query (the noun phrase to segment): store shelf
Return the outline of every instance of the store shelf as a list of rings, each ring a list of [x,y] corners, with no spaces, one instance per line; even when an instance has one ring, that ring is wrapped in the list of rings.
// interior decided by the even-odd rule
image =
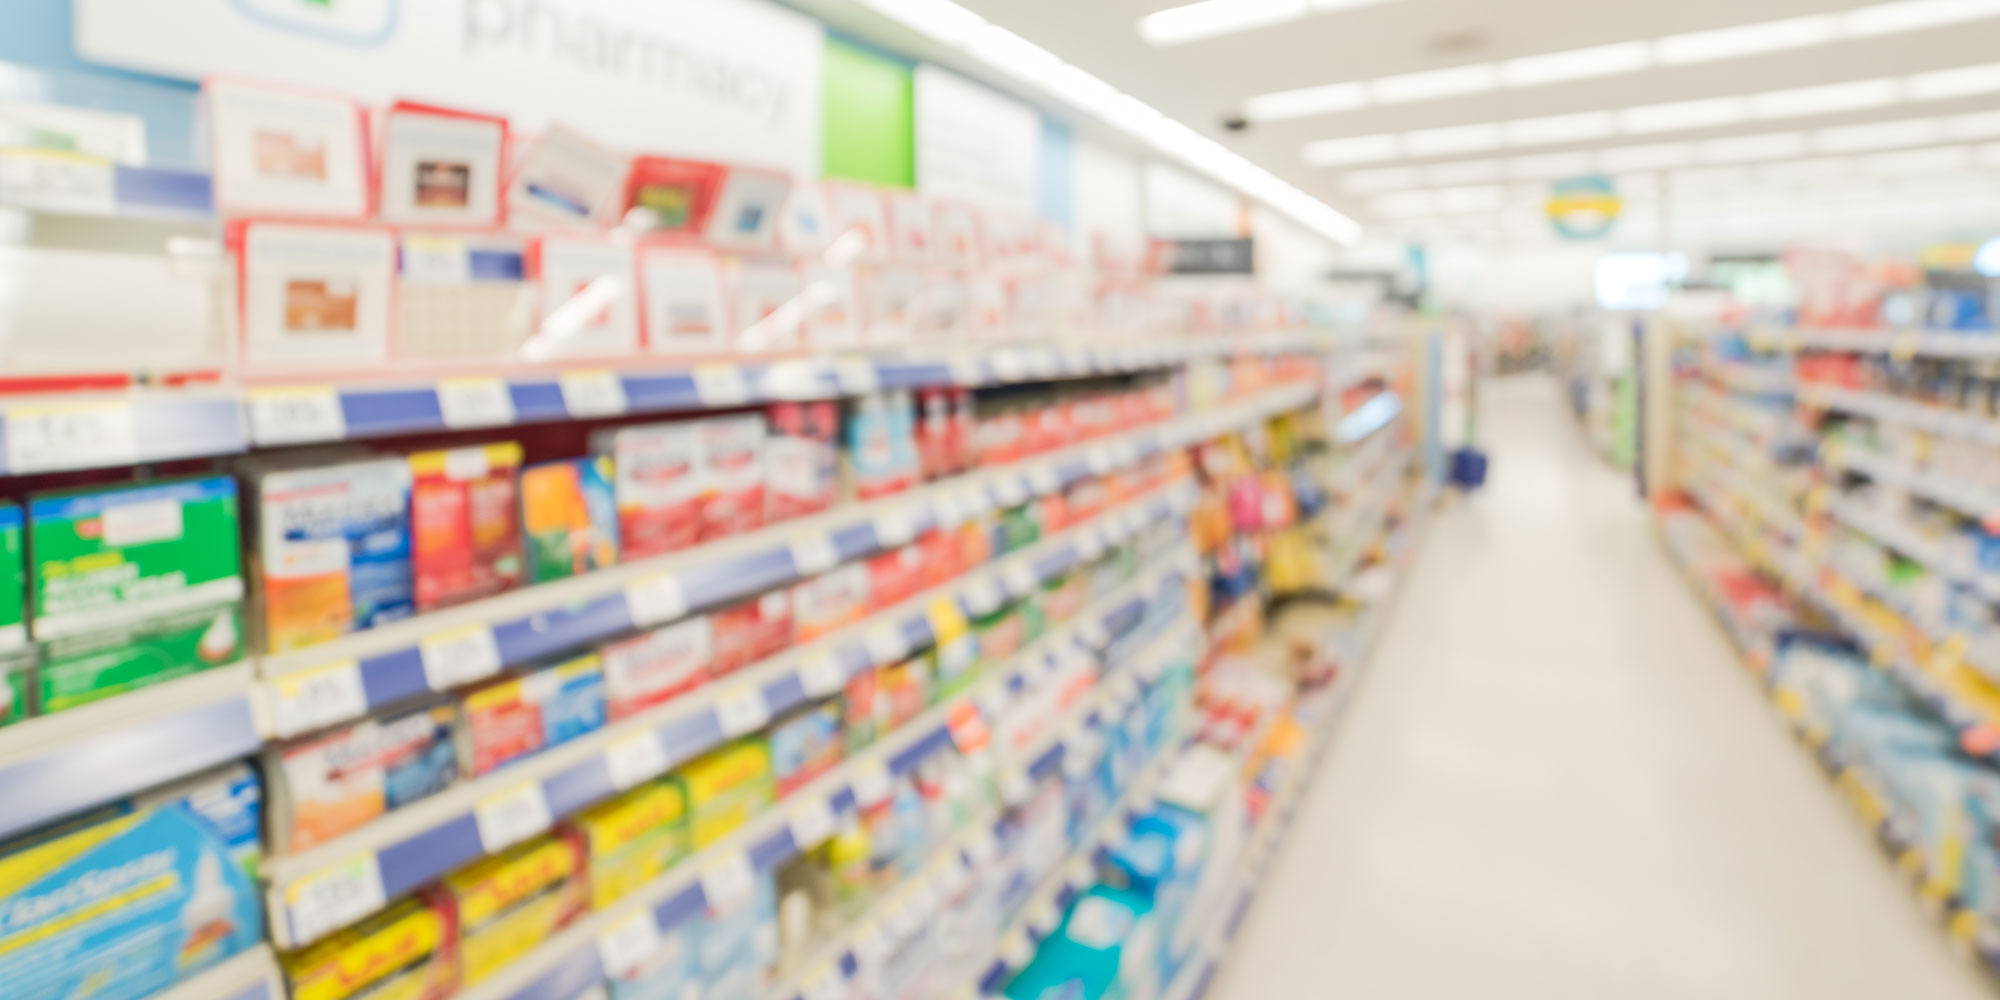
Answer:
[[[91,468],[100,468],[241,453],[249,446],[242,409],[235,393],[209,388],[192,388],[183,390],[153,389],[55,396],[12,396],[0,398],[0,477]]]
[[[152,995],[146,1000],[285,1000],[286,996],[272,952],[268,946],[260,944],[213,967],[185,980],[166,990]]]
[[[0,832],[0,841],[50,822],[258,752],[264,741],[253,704],[253,675],[247,663],[210,670],[66,712],[30,719],[0,730]]]
[[[462,1000],[576,1000],[611,977],[598,941],[607,934],[630,933],[630,922],[649,922],[654,940],[709,906],[703,874],[732,859],[743,858],[758,871],[770,871],[799,853],[801,848],[792,835],[789,820],[804,802],[823,801],[836,816],[854,810],[871,781],[868,772],[906,775],[931,755],[953,746],[947,719],[961,705],[979,703],[979,692],[970,692],[936,707],[787,799],[784,808],[770,810],[725,840],[694,855],[633,898],[583,919],[476,987],[458,994]],[[1124,664],[1112,664],[1098,680],[1099,692],[1120,688],[1118,678],[1130,677],[1133,698],[1143,692],[1149,672],[1145,658],[1179,653],[1176,632],[1168,629]],[[1029,776],[1045,774],[1060,762],[1061,743],[1027,766]],[[1053,651],[1059,644],[1046,640],[1015,658],[1016,665]],[[1041,673],[1038,666],[1016,666],[1016,681]],[[1091,725],[1101,702],[1084,711],[1078,724]]]
[[[1304,405],[1315,396],[1312,385],[1277,387],[1250,402],[1118,435],[1036,459],[942,481],[906,493],[781,524],[702,547],[505,594],[351,635],[307,650],[262,658],[259,669],[275,690],[273,718],[280,737],[308,731],[497,673],[503,668],[535,662],[683,616],[723,606],[903,544],[939,523],[956,524],[969,515],[1049,493]],[[463,669],[436,667],[455,651],[471,665]]]
[[[1744,338],[1756,349],[1791,351],[1809,350],[1834,352],[1890,354],[1905,357],[1928,357],[1978,360],[2000,358],[2000,336],[1991,331],[1967,331],[1873,328],[1829,328],[1807,329],[1765,326],[1751,329]]]
[[[1827,500],[1827,509],[1835,518],[1924,566],[1936,575],[1979,591],[1991,599],[2000,601],[2000,580],[1991,579],[1968,560],[1954,557],[1940,540],[1929,538],[1893,516],[1840,496],[1833,496]]]
[[[2000,444],[2000,420],[1981,416],[1942,409],[1874,392],[1821,384],[1808,383],[1801,386],[1798,396],[1802,402],[1865,417],[1889,424],[1990,444]]]
[[[214,215],[210,177],[204,173],[155,167],[126,166],[63,153],[0,149],[0,175],[9,181],[0,187],[0,206],[36,212],[69,215],[108,216],[136,219],[210,220]]]
[[[1893,485],[1981,520],[2000,518],[2000,492],[1968,485],[1950,477],[1926,471],[1898,459],[1860,448],[1830,441],[1821,449],[1821,460],[1831,469],[1860,473],[1877,482]]]
[[[838,690],[857,670],[894,663],[935,643],[938,615],[959,619],[991,609],[1001,587],[1017,597],[1075,565],[1087,545],[1102,549],[1107,526],[1124,539],[1141,527],[1121,511],[1108,512],[1008,558],[1006,567],[961,578],[760,667],[708,684],[685,698],[397,811],[335,841],[299,854],[265,859],[273,939],[286,949],[305,944],[466,863],[543,831],[554,822],[698,755],[806,701]],[[1125,585],[1087,611],[1074,628],[1093,640],[1112,630],[1144,602],[1134,594],[1159,582],[1150,576]],[[1144,525],[1177,515],[1191,498],[1185,489],[1171,489],[1140,502]],[[500,825],[482,818],[519,800],[535,822]],[[342,887],[357,883],[366,889],[357,896],[342,895]],[[327,898],[356,900],[328,908]],[[1164,573],[1183,574],[1184,567],[1169,567]]]

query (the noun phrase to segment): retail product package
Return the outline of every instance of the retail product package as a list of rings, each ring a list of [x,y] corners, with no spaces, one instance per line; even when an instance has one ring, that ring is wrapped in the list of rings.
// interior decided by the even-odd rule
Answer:
[[[778,589],[714,613],[714,654],[709,671],[715,676],[725,675],[781,653],[792,645],[795,627],[792,598],[788,590]]]
[[[859,310],[858,291],[853,271],[845,266],[813,265],[804,269],[804,297],[807,308],[805,334],[808,345],[818,351],[844,350],[858,346],[862,339],[862,320]]]
[[[210,170],[216,213],[236,217],[259,215],[293,218],[360,219],[368,214],[370,197],[366,119],[363,107],[346,97],[223,77],[204,80],[201,94],[210,144]]]
[[[733,328],[731,343],[735,350],[750,353],[762,353],[795,350],[799,345],[806,313],[798,302],[803,293],[803,282],[799,271],[791,262],[752,258],[728,258],[723,269],[723,281]]]
[[[441,704],[382,718],[371,718],[268,752],[265,772],[271,783],[272,842],[284,851],[304,850],[334,839],[385,814],[449,788],[458,778],[458,757],[454,731],[455,711]]]
[[[883,610],[913,597],[925,586],[926,578],[923,547],[915,543],[897,547],[870,558],[866,563],[869,574],[869,608],[871,613]]]
[[[448,894],[435,885],[365,918],[300,951],[280,956],[293,1000],[440,1000],[458,990],[460,975],[456,907]]]
[[[695,942],[701,922],[690,920],[681,922],[659,934],[657,942],[646,959],[630,969],[613,973],[608,980],[608,1000],[696,1000],[704,997],[696,964]]]
[[[867,267],[862,274],[859,293],[863,299],[866,319],[865,338],[869,344],[879,346],[906,344],[912,339],[924,289],[923,272],[917,268],[885,263]]]
[[[406,231],[400,234],[395,349],[399,359],[517,361],[536,325],[534,286],[528,282],[528,243],[522,237],[505,234],[469,234],[434,231]]]
[[[568,830],[535,839],[479,861],[446,877],[444,885],[456,908],[463,981],[467,986],[479,983],[545,941],[589,908],[591,889],[583,838]]]
[[[1093,886],[1074,903],[1054,934],[1041,943],[1034,958],[1005,985],[1004,994],[1010,1000],[1152,1000],[1160,996],[1161,983],[1154,971],[1154,956],[1158,954],[1157,933],[1148,905],[1141,896],[1102,886]]]
[[[842,706],[834,701],[800,707],[776,721],[770,727],[769,744],[776,796],[783,797],[823,775],[839,764],[843,755]]]
[[[614,492],[612,459],[600,456],[542,463],[530,466],[521,473],[520,496],[529,581],[535,583],[568,578],[612,566],[619,560],[618,509]]]
[[[262,942],[263,905],[256,880],[262,795],[254,771],[238,764],[119,805],[40,837],[0,847],[0,979],[6,996],[30,1000],[61,1000],[86,996],[98,1000],[139,1000]]]
[[[238,660],[244,652],[237,487],[233,478],[217,477],[102,490],[69,491],[32,497],[29,510],[34,635],[40,648],[38,712],[52,713]]]
[[[748,896],[721,910],[711,908],[700,920],[696,934],[697,970],[703,985],[702,1000],[758,1000],[769,987],[768,975],[779,954],[780,937],[777,922],[775,889],[769,874],[756,873]]]
[[[1144,900],[1157,927],[1159,950],[1155,957],[1157,982],[1171,982],[1190,961],[1199,958],[1209,922],[1226,911],[1226,901],[1214,900],[1218,909],[1200,910],[1193,908],[1207,868],[1208,839],[1205,821],[1197,815],[1170,807],[1159,807],[1139,816],[1130,826],[1127,841],[1112,853],[1106,865],[1110,884]]]
[[[869,598],[870,576],[866,563],[848,563],[793,587],[792,594],[797,643],[805,643],[850,625],[866,616]]]
[[[698,686],[708,675],[715,653],[714,624],[709,616],[697,616],[608,645],[599,652],[603,660],[608,718],[614,721],[666,702]]]
[[[515,163],[506,192],[506,211],[510,226],[524,230],[567,229],[606,229],[617,221],[630,160],[563,126],[557,124],[532,140]]]
[[[969,468],[970,443],[966,436],[972,421],[971,391],[961,387],[930,387],[917,392],[917,447],[922,477],[926,479],[935,479],[960,473]]]
[[[676,246],[641,245],[638,255],[638,279],[646,345],[649,353],[667,355],[721,355],[730,350],[730,331],[724,297],[721,266],[715,255],[707,251]]]
[[[914,409],[911,394],[906,391],[865,394],[852,403],[846,426],[846,449],[848,476],[855,497],[865,500],[909,489],[916,483],[921,473],[916,449]]]
[[[741,253],[766,253],[777,250],[779,223],[783,207],[792,186],[791,178],[780,172],[730,166],[722,181],[707,219],[704,234],[706,243],[719,249]]]
[[[604,676],[599,655],[593,654],[497,680],[466,694],[463,700],[463,723],[460,734],[462,757],[471,776],[482,776],[513,762],[603,728],[606,716]]]
[[[504,170],[508,132],[507,119],[400,100],[381,114],[380,200],[378,213],[384,221],[411,226],[458,226],[488,228],[500,224],[503,209],[501,177]]]
[[[16,504],[0,502],[0,727],[25,717],[29,710],[33,657],[26,623],[25,518],[23,509]]]
[[[700,539],[707,541],[758,529],[764,524],[765,498],[765,448],[767,433],[763,415],[751,413],[703,419],[697,423],[701,461]]]
[[[769,436],[765,446],[768,519],[776,521],[825,511],[837,501],[839,490],[839,407],[834,401],[779,402],[768,409]]]
[[[525,576],[517,501],[522,452],[520,445],[510,442],[415,453],[409,459],[412,472],[411,525],[415,602],[418,611],[428,611],[489,596],[518,587]]]
[[[243,361],[252,368],[292,370],[372,369],[389,361],[398,247],[395,234],[388,229],[360,226],[317,226],[255,221],[234,226],[230,238],[237,251],[242,303],[241,332]]]
[[[408,463],[398,458],[268,472],[255,476],[259,549],[253,562],[261,580],[263,648],[274,653],[300,649],[409,616],[414,609],[409,512],[412,478]]]
[[[685,766],[681,771],[689,799],[691,846],[696,850],[703,849],[741,827],[774,800],[774,789],[770,749],[762,738],[752,737],[719,748]]]
[[[628,209],[643,209],[652,215],[652,231],[681,239],[698,238],[713,207],[727,170],[721,164],[651,155],[634,157],[626,184],[626,205]]]
[[[591,908],[601,910],[653,881],[690,854],[686,789],[677,775],[649,780],[579,814],[571,823],[587,849],[590,868]]]
[[[698,420],[600,430],[592,436],[592,451],[611,458],[621,551],[626,562],[650,557],[692,546],[699,540],[703,482]]]
[[[630,247],[611,240],[550,236],[531,244],[530,272],[538,276],[538,323],[536,332],[522,348],[525,358],[536,361],[559,358],[617,358],[639,353],[639,324],[633,252]]]

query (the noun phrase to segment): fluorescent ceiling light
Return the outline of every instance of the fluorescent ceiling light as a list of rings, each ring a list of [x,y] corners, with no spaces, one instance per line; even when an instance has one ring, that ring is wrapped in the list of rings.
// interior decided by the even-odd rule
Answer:
[[[1904,92],[1909,100],[1944,99],[1990,93],[2000,91],[2000,64],[1987,64],[1918,74],[1905,78]]]
[[[1867,37],[1920,30],[2000,16],[2000,0],[1908,0],[1908,2],[1887,3],[1857,8],[1841,16],[1842,33],[1849,37]]]
[[[1461,161],[1430,166],[1423,171],[1424,178],[1431,184],[1444,186],[1486,183],[1499,180],[1502,175],[1502,163],[1497,159]]]
[[[1156,46],[1169,46],[1285,22],[1304,16],[1308,7],[1305,0],[1202,0],[1197,2],[1148,14],[1139,20],[1139,33],[1144,40]]]
[[[1598,155],[1598,163],[1602,169],[1612,172],[1647,170],[1684,166],[1693,160],[1693,149],[1688,143],[1673,143],[1638,146],[1619,147],[1600,151]]]
[[[1304,154],[1307,164],[1319,166],[1330,166],[1391,160],[1400,156],[1400,145],[1397,135],[1377,135],[1315,141],[1306,145]]]
[[[1976,139],[2000,136],[2000,112],[1983,112],[1957,116],[1949,120],[1946,130],[1952,139]]]
[[[1813,149],[1823,153],[1841,153],[1919,145],[1937,140],[1942,131],[1940,119],[1923,118],[1819,129],[1813,135]]]
[[[1419,172],[1413,168],[1381,168],[1346,173],[1342,178],[1342,187],[1351,194],[1369,194],[1413,188],[1419,186]]]
[[[1750,98],[1752,116],[1759,119],[1772,119],[1814,115],[1886,106],[1895,103],[1900,95],[1900,82],[1892,77],[1846,83],[1762,93]]]
[[[1434,204],[1440,213],[1461,213],[1497,211],[1501,206],[1504,194],[1501,187],[1493,185],[1440,188],[1434,192]]]
[[[1746,117],[1745,99],[1736,97],[1726,97],[1628,108],[1617,114],[1621,131],[1638,134],[1717,126],[1739,123]]]
[[[1578,152],[1537,155],[1512,158],[1507,165],[1510,176],[1521,178],[1552,179],[1589,174],[1593,168],[1593,161],[1589,153]]]
[[[1370,203],[1377,213],[1386,217],[1399,218],[1417,217],[1434,214],[1432,193],[1427,190],[1418,190],[1385,195],[1375,199]]]
[[[1986,166],[2000,166],[2000,143],[1991,143],[1979,147],[1977,151],[1977,163]]]
[[[1522,146],[1543,145],[1594,139],[1612,135],[1615,129],[1614,116],[1608,112],[1589,112],[1510,121],[1504,124],[1506,141],[1509,145]]]
[[[861,0],[865,5],[934,39],[955,46],[963,44],[987,23],[983,17],[949,0]]]
[[[1911,174],[1963,169],[1973,161],[1969,147],[1937,147],[1893,153],[1876,154],[1862,159],[1860,165],[1863,172],[1879,176],[1898,177]]]
[[[1495,90],[1499,85],[1498,75],[1493,64],[1475,64],[1466,66],[1377,78],[1370,85],[1371,96],[1380,103],[1404,103]]]
[[[1501,65],[1501,80],[1508,87],[1526,87],[1627,73],[1646,68],[1652,61],[1651,49],[1647,42],[1633,41],[1506,60]]]
[[[1804,133],[1787,132],[1709,140],[1701,143],[1698,148],[1698,157],[1704,163],[1736,163],[1788,159],[1803,155],[1807,147]]]
[[[1406,132],[1402,137],[1402,148],[1407,156],[1430,156],[1487,150],[1499,147],[1502,142],[1501,127],[1496,124],[1476,124]]]
[[[1097,111],[1109,105],[1120,93],[1115,87],[1091,74],[1069,64],[1062,64],[1047,73],[1041,82],[1054,93],[1083,108]]]
[[[1842,158],[1823,158],[1802,160],[1764,166],[1758,172],[1760,179],[1770,184],[1791,188],[1804,184],[1822,183],[1846,176],[1851,167],[1850,161]]]
[[[1001,69],[1029,82],[1042,83],[1058,68],[1064,65],[1061,59],[1052,53],[1008,30],[989,23],[982,26],[970,36],[966,44],[968,51]]]
[[[1244,105],[1244,116],[1253,121],[1271,121],[1351,110],[1365,106],[1368,102],[1366,87],[1363,83],[1352,82],[1326,85],[1260,95],[1247,99]]]
[[[1820,15],[1751,24],[1735,27],[1667,36],[1657,40],[1655,50],[1659,61],[1666,65],[1678,65],[1735,58],[1762,53],[1814,46],[1832,41],[1839,36],[1839,23],[1835,17]]]
[[[1676,171],[1670,175],[1670,181],[1674,189],[1716,189],[1733,191],[1741,189],[1750,179],[1749,171],[1740,168],[1707,168]]]

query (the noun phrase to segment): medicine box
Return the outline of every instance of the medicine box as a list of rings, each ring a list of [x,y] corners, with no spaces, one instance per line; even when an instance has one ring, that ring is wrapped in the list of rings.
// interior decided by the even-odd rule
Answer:
[[[762,739],[750,738],[724,746],[688,764],[682,771],[689,802],[691,843],[695,851],[707,847],[742,826],[774,800],[774,790],[770,751]]]
[[[643,783],[578,815],[573,824],[586,847],[589,858],[592,908],[603,909],[658,878],[691,853],[687,793],[678,776],[667,776]]]
[[[569,830],[530,841],[481,860],[446,877],[444,884],[456,907],[463,980],[467,986],[479,983],[540,944],[589,908],[590,892],[585,852],[581,837]]]
[[[696,687],[707,675],[714,655],[715,641],[710,616],[698,616],[615,643],[602,649],[608,718],[615,721],[667,701]]]
[[[460,970],[456,910],[449,896],[435,885],[368,917],[303,950],[280,957],[293,1000],[349,1000],[353,998],[409,1000],[438,1000],[457,991]]]
[[[410,615],[414,609],[409,516],[412,477],[408,463],[398,458],[265,473],[257,478],[258,551],[254,565],[261,570],[264,649],[279,653],[326,642],[355,630],[371,628]]]
[[[461,733],[462,757],[471,775],[485,775],[505,765],[601,728],[605,721],[605,688],[600,658],[594,654],[493,682],[465,695]]]
[[[517,498],[517,481],[522,460],[521,446],[512,442],[445,450],[420,452],[409,457],[412,474],[411,527],[416,610],[427,611],[488,596],[519,586],[524,577]]]
[[[454,728],[455,712],[448,706],[434,706],[384,718],[371,718],[271,752],[266,771],[272,778],[272,838],[282,851],[299,851],[324,843],[364,825],[386,813],[449,788],[459,776]]]
[[[689,547],[699,540],[702,487],[698,424],[695,420],[598,431],[593,437],[593,452],[611,457],[613,469],[613,491],[618,514],[619,537],[623,556],[627,561],[654,556]]]
[[[618,513],[613,491],[611,459],[602,456],[540,463],[522,472],[520,493],[523,530],[527,547],[529,580],[536,583],[568,578],[615,565],[618,559]]]
[[[702,464],[699,538],[706,541],[755,530],[764,524],[765,500],[765,423],[762,415],[753,413],[704,419],[698,423],[699,445]]]

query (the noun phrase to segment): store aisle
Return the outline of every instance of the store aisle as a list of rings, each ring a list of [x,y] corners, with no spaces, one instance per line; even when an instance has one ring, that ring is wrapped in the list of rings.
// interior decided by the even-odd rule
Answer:
[[[1208,999],[1349,998],[1356,1000],[1731,1000],[1877,1000],[1886,996],[1950,1000],[1986,996],[1802,752],[1789,741],[1653,535],[1626,475],[1610,471],[1585,448],[1552,380],[1533,378],[1486,384],[1483,435],[1495,457],[1488,491],[1436,516],[1381,647]]]

